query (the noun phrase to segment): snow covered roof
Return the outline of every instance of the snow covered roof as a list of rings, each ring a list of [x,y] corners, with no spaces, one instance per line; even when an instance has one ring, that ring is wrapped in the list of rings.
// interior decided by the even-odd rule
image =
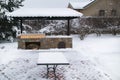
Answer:
[[[74,8],[72,9],[83,9],[90,4],[96,0],[80,0],[76,2],[72,2],[68,3]]]
[[[24,7],[27,8],[66,8],[68,6],[68,2],[70,1],[67,0],[25,0],[23,3]]]
[[[11,13],[7,14],[8,16],[15,17],[78,17],[82,16],[82,13],[76,11],[68,8],[22,8],[20,9],[19,9]]]

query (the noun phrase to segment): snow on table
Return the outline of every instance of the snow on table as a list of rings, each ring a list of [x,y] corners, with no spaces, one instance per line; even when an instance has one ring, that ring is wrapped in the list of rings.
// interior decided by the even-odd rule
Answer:
[[[37,64],[40,65],[67,65],[70,63],[68,61],[62,53],[63,52],[42,52],[44,53],[39,53],[39,56]]]

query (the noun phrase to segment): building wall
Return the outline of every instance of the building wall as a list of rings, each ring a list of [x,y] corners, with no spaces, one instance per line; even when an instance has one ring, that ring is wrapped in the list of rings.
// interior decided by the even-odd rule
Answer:
[[[97,0],[91,5],[89,5],[83,9],[79,10],[81,9],[77,10],[78,11],[84,14],[84,16],[99,16],[99,10],[105,10],[105,16],[111,16],[111,11],[112,9],[116,10],[116,16],[120,16],[120,8],[119,10],[120,6],[120,1],[118,0]],[[72,8],[70,5],[67,7],[71,7]]]

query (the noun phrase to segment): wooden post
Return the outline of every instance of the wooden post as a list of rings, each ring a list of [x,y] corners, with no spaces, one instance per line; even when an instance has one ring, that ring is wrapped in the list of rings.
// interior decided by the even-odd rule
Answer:
[[[66,20],[68,21],[67,31],[67,35],[70,35],[70,19]]]
[[[23,29],[22,22],[23,22],[21,18],[20,20],[20,22],[21,34],[22,34]]]

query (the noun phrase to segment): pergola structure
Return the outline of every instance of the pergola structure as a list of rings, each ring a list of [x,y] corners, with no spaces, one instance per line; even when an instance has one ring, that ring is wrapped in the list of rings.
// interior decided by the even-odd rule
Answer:
[[[22,8],[20,9],[8,14],[8,16],[9,16],[15,19],[20,21],[21,34],[23,30],[22,24],[24,19],[25,20],[33,20],[37,19],[46,20],[67,20],[68,24],[67,29],[67,35],[70,35],[70,20],[76,18],[78,18],[82,16],[82,13],[76,11],[68,8]]]

